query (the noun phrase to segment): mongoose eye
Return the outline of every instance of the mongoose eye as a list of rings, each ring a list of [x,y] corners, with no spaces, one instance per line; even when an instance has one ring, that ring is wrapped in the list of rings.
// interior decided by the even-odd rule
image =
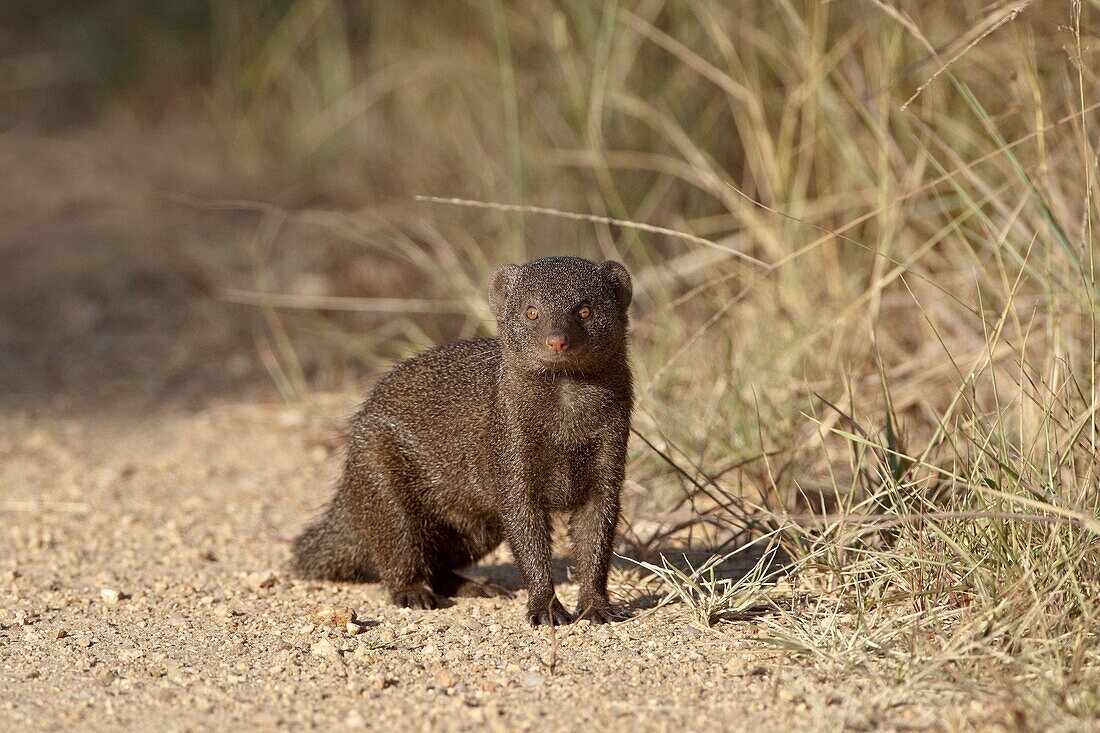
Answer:
[[[591,315],[591,309],[587,306],[582,306],[578,311],[579,318],[587,320]]]
[[[536,320],[539,316],[538,309],[533,306],[529,306],[526,311],[526,315],[527,319],[532,320]]]

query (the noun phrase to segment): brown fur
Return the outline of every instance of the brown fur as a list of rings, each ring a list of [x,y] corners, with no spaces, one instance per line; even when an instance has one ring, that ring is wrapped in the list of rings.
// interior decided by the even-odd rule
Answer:
[[[578,258],[557,257],[502,267],[493,277],[489,296],[500,330],[500,339],[475,339],[450,343],[400,364],[383,378],[353,420],[344,473],[327,511],[294,542],[294,567],[303,576],[348,581],[383,580],[396,604],[420,608],[436,608],[440,596],[479,592],[453,571],[477,561],[506,539],[529,594],[527,616],[532,625],[567,623],[572,618],[555,597],[551,573],[550,513],[567,511],[580,592],[577,613],[599,623],[610,619],[606,582],[617,520],[633,397],[626,342],[631,285],[626,269],[614,262],[598,264]],[[549,347],[565,339],[569,348],[558,354]],[[537,309],[537,318],[527,318],[531,307]]]

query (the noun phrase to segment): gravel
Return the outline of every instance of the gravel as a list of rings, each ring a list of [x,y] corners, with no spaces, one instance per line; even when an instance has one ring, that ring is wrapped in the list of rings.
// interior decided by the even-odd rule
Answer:
[[[890,707],[864,701],[874,694],[857,683],[821,685],[796,657],[760,642],[750,621],[724,625],[714,633],[700,633],[681,609],[670,607],[606,627],[583,623],[555,630],[529,628],[524,619],[525,592],[512,599],[462,599],[436,612],[393,608],[379,586],[302,581],[285,573],[289,539],[322,504],[339,466],[338,454],[321,463],[311,460],[312,445],[335,428],[327,416],[344,414],[350,403],[335,401],[293,420],[280,420],[282,406],[220,404],[211,409],[91,415],[78,419],[44,410],[0,412],[0,484],[6,488],[0,508],[1,557],[0,614],[0,727],[15,729],[329,729],[538,730],[545,729],[716,730],[808,730],[856,725],[890,729],[889,720],[936,729],[944,721],[907,703]],[[514,565],[502,550],[476,571],[491,581],[516,588]],[[958,714],[974,728],[997,717],[988,704]],[[576,587],[564,582],[559,588],[566,602],[575,600]],[[21,446],[26,435],[37,435],[33,451]]]

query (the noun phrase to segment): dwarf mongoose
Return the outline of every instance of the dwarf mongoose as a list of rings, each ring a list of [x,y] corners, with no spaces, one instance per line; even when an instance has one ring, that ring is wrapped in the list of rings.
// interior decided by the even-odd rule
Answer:
[[[632,295],[631,277],[618,262],[597,263],[576,257],[551,257],[499,268],[492,278],[488,294],[500,337],[455,341],[401,363],[383,377],[352,421],[344,472],[326,512],[294,541],[294,568],[305,577],[353,581],[382,579],[396,604],[416,608],[437,608],[440,596],[483,595],[490,589],[455,574],[507,540],[528,593],[527,618],[532,625],[569,623],[573,618],[555,596],[551,570],[551,512],[567,512],[580,593],[577,615],[601,624],[611,618],[606,585],[619,507],[633,397],[627,353],[628,309]]]

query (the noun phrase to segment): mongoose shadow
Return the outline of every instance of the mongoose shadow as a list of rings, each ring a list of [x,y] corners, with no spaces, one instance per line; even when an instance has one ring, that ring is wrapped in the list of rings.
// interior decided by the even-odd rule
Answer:
[[[625,572],[644,571],[628,558],[638,558],[659,566],[668,565],[685,574],[692,573],[716,556],[724,556],[730,553],[730,545],[722,544],[684,546],[674,545],[657,550],[632,546],[623,549],[624,557],[612,558],[611,567]],[[765,585],[772,585],[790,569],[790,557],[781,548],[771,551],[762,545],[748,548],[715,564],[707,574],[708,579],[737,582],[748,576],[759,563],[763,562]],[[522,577],[514,563],[503,562],[483,563],[462,570],[462,575],[478,582],[486,583],[512,593],[523,589]],[[665,593],[649,589],[625,588],[611,594],[616,598],[615,608],[619,618],[625,619],[657,605]],[[554,558],[552,569],[554,583],[560,585],[570,581],[571,557]],[[746,610],[742,615],[751,616],[772,611],[774,609],[761,607]]]
[[[483,562],[461,570],[462,574],[479,582],[483,582],[500,588],[510,593],[518,592],[524,588],[523,578],[514,562]],[[551,574],[554,585],[559,585],[571,582],[570,569],[574,561],[569,557],[561,557],[552,559],[551,568]],[[619,560],[613,559],[611,565],[617,565]]]
[[[705,580],[737,582],[752,574],[759,564],[765,585],[773,585],[790,570],[790,557],[782,548],[759,545],[747,547],[730,556],[731,549],[728,544],[672,545],[657,549],[634,547],[624,550],[625,556],[639,559],[659,567],[669,566],[685,575],[696,573],[716,557],[725,557],[705,572]],[[667,592],[667,588],[655,589],[645,585],[617,594],[625,616],[632,616],[657,605]],[[637,564],[627,559],[616,558],[615,567],[628,571],[632,570],[644,572]],[[747,617],[771,612],[773,608],[761,606],[745,610],[741,615]]]
[[[423,609],[437,608],[450,597],[500,593],[490,585],[472,582],[458,573],[506,541],[528,594],[527,619],[533,625],[566,624],[575,618],[557,600],[551,540],[551,514],[566,513],[579,591],[577,613],[596,623],[612,619],[606,585],[617,523],[633,400],[632,379],[627,353],[628,309],[632,296],[631,278],[622,264],[569,257],[551,257],[499,268],[490,282],[489,299],[500,336],[452,342],[397,365],[380,381],[352,421],[344,470],[328,509],[294,541],[294,569],[304,577],[342,581],[369,581],[379,577],[397,605]]]

